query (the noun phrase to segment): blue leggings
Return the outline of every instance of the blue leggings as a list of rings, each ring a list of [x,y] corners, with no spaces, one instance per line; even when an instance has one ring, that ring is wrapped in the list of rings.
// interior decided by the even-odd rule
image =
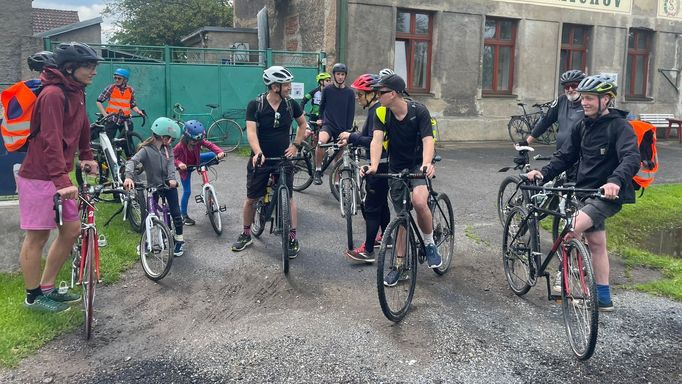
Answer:
[[[187,215],[188,202],[191,194],[191,177],[192,173],[188,171],[186,179],[181,179],[181,183],[183,188],[183,192],[180,204],[181,211],[182,215]],[[216,156],[216,154],[212,152],[200,153],[200,163],[204,163],[210,160]]]

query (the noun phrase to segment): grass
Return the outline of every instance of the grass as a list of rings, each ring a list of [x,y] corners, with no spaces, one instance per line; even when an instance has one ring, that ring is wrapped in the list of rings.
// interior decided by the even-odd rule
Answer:
[[[82,305],[74,305],[70,311],[60,314],[46,314],[30,312],[23,307],[23,301],[25,297],[25,288],[21,274],[0,273],[0,322],[0,366],[11,367],[16,366],[21,359],[32,353],[43,345],[62,333],[74,330],[82,325],[83,319]],[[99,232],[107,236],[108,246],[101,249],[101,275],[104,283],[108,284],[119,280],[122,272],[131,267],[138,259],[135,249],[139,235],[131,231],[127,222],[123,222],[119,214],[106,229],[102,224],[121,206],[107,203],[98,203],[96,215]],[[57,281],[65,281],[70,280],[69,262],[67,262],[58,277]]]

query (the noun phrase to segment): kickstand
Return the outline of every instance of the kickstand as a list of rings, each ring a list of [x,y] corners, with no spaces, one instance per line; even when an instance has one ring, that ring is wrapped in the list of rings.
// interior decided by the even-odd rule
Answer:
[[[122,206],[105,222],[104,227],[107,227],[114,218],[115,217],[123,211],[123,206]]]

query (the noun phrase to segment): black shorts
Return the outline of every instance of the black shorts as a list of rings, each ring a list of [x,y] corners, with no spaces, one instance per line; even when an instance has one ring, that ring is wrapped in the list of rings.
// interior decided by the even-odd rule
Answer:
[[[275,182],[277,181],[277,177],[279,174],[279,165],[275,162],[268,162],[263,166],[259,166],[254,172],[251,157],[249,157],[247,165],[247,180],[246,184],[247,190],[247,197],[251,199],[258,199],[264,195],[268,180],[271,174],[275,175]],[[294,168],[290,161],[287,161],[289,165],[286,169],[287,181],[287,186],[289,190],[289,196],[291,199],[293,192],[293,174]]]
[[[340,133],[343,131],[341,130],[337,130],[328,125],[324,125],[320,128],[320,132],[327,132],[331,138],[332,141],[335,141]]]
[[[411,179],[407,180],[407,186],[405,184],[402,180],[393,179],[389,179],[390,192],[390,196],[396,213],[400,213],[403,208],[403,192],[406,187],[409,188],[410,193],[416,186],[422,185],[426,185],[426,180],[421,178],[419,179]],[[422,166],[418,166],[410,170],[410,173],[416,173],[421,172],[420,167]],[[410,210],[411,208],[411,195],[409,192],[407,202],[408,206],[407,209]]]
[[[589,198],[584,201],[584,205],[581,209],[593,222],[593,226],[585,232],[590,232],[605,231],[605,223],[606,219],[615,215],[621,210],[622,206],[620,203],[616,202],[593,198]]]

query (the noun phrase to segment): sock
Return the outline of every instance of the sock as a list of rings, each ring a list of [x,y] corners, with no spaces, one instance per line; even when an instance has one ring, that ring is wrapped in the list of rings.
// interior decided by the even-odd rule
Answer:
[[[251,236],[251,227],[250,225],[247,225],[243,226],[243,234],[248,235],[246,236]]]
[[[184,238],[182,234],[178,235],[174,235],[176,236],[174,238],[176,242],[184,242]]]
[[[51,293],[55,288],[55,285],[53,284],[49,285],[45,285],[41,284],[40,287],[42,294],[47,295]]]
[[[611,302],[610,286],[609,285],[605,285],[597,284],[597,292],[598,300],[603,303],[607,303]]]
[[[428,234],[424,233],[424,241],[425,245],[430,245],[435,244],[435,242],[433,238],[433,232]]]
[[[43,293],[40,287],[37,287],[33,289],[26,289],[26,301],[30,304],[32,304],[37,297],[43,295]]]
[[[289,239],[291,240],[295,240],[296,238],[296,228],[291,228],[289,234]]]
[[[321,172],[321,165],[320,167],[316,167],[315,171],[317,172]]]

